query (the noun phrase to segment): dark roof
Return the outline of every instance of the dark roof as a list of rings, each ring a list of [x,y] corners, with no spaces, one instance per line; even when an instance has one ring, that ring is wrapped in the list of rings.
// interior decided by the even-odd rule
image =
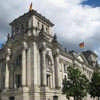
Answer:
[[[89,50],[82,52],[84,55],[88,57],[88,56],[92,54],[97,57],[98,57],[97,54],[90,50]]]
[[[92,61],[89,59],[88,59],[91,54],[95,56],[95,57],[99,57],[93,52],[94,51],[89,50],[82,52],[82,53],[87,60],[90,65],[92,65]]]
[[[35,10],[31,10],[33,11],[30,11],[19,17],[14,20],[10,23],[10,25],[14,25],[13,24],[18,22],[20,20],[26,20],[32,16],[33,15],[37,16],[38,17],[42,20],[49,24],[49,25],[54,26],[54,24],[49,20],[40,14]]]
[[[72,50],[70,50],[69,53],[78,53],[76,51]]]

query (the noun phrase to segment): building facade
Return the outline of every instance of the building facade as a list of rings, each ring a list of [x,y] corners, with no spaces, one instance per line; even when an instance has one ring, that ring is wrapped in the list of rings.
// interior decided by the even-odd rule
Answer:
[[[8,33],[8,38],[6,43],[3,46],[0,51],[0,100],[67,100],[65,95],[62,94],[62,81],[67,74],[67,69],[70,65],[74,65],[74,67],[77,67],[90,79],[95,68],[97,64],[97,55],[94,53],[90,51],[86,51],[79,54],[78,54],[73,51],[68,52],[68,51],[63,50],[61,45],[57,42],[56,36],[53,36],[52,26],[53,28],[54,24],[47,19],[36,11],[35,10],[31,10],[13,21],[13,22],[10,23],[12,33],[10,36]],[[85,100],[92,100],[89,96],[85,98],[83,99]]]

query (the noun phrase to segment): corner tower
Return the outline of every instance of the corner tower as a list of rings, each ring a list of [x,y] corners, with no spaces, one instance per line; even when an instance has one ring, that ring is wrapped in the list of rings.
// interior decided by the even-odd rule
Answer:
[[[28,12],[21,16],[17,18],[10,23],[12,32],[13,35],[20,34],[27,34],[32,35],[33,33],[34,36],[38,36],[39,33],[42,28],[46,34],[52,36],[52,28],[54,25],[52,22],[40,14],[35,10],[32,9],[32,5],[31,4],[30,9]]]
[[[55,89],[55,67],[53,67],[57,65],[58,64],[54,64],[54,54],[55,56],[57,51],[54,50],[55,47],[57,50],[57,47],[53,45],[54,41],[53,40],[52,28],[54,25],[52,22],[40,14],[36,11],[32,9],[32,4],[30,5],[30,9],[28,12],[12,21],[10,24],[12,33],[11,32],[11,36],[9,35],[8,34],[8,39],[4,47],[0,53],[1,58],[2,56],[2,52],[4,52],[3,55],[5,62],[5,80],[1,89],[5,91],[2,92],[1,100],[47,100],[51,97],[48,96],[46,90],[47,92],[48,88],[50,89],[52,97],[53,98],[54,93],[53,95],[52,89]],[[57,86],[58,86],[57,82],[59,81],[56,82]],[[58,73],[56,74],[57,76],[58,74]],[[9,95],[6,94],[8,93]],[[14,94],[13,92],[14,90]]]

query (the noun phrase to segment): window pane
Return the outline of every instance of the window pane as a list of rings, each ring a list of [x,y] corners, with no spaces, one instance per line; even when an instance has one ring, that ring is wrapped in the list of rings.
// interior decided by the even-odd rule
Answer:
[[[15,100],[15,97],[9,97],[9,100]]]

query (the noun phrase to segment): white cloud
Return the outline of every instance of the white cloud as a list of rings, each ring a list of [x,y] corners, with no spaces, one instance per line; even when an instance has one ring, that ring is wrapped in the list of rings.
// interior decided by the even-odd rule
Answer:
[[[48,3],[50,3],[57,7],[65,7],[66,5],[65,0],[54,0],[56,1],[52,0],[48,0]]]
[[[78,45],[81,41],[85,41],[86,48],[84,49],[91,49],[97,51],[99,51],[96,49],[100,48],[100,42],[99,44],[100,36],[100,7],[96,7],[94,8],[90,6],[81,5],[80,3],[86,0],[47,0],[43,0],[43,1],[42,8],[40,5],[38,10],[48,18],[50,18],[55,24],[55,26],[54,31],[58,33],[57,34],[61,42],[64,43],[65,46],[69,48],[76,48],[74,49],[79,50]],[[44,4],[45,6],[44,8],[43,6]],[[97,54],[100,55],[100,53]],[[37,0],[39,1],[41,0]]]
[[[98,59],[100,65],[100,48],[98,48],[98,49],[94,51],[98,56]]]
[[[80,4],[82,1],[86,1],[84,0],[41,0],[34,0],[33,3],[33,8],[37,10],[37,11],[41,13],[49,19],[55,24],[54,31],[55,32],[57,32],[57,34],[59,37],[60,41],[64,41],[65,44],[69,46],[67,47],[71,47],[75,48],[78,45],[80,41],[85,41],[86,45],[86,48],[95,49],[96,51],[99,47],[100,49],[100,43],[98,42],[100,39],[100,7],[97,7],[93,8],[90,6],[84,6]],[[7,4],[5,0],[0,4],[1,7],[0,12],[1,12],[0,16],[6,19],[4,22],[7,21],[7,23],[9,22],[23,13],[28,11],[29,4],[32,2],[28,0],[17,0],[17,2],[13,0],[7,0]],[[72,46],[76,45],[75,46],[75,47]],[[75,45],[72,45],[73,44]]]
[[[98,8],[93,8],[89,6],[83,6],[78,3],[80,3],[86,0],[54,0],[56,1],[52,0],[43,0],[43,2],[42,6],[43,6],[44,3],[45,5],[45,7],[43,7],[39,6],[40,7],[39,10],[48,17],[55,23],[55,31],[59,32],[58,33],[58,35],[62,35],[59,33],[63,33],[62,36],[63,38],[67,39],[71,40],[69,39],[74,39],[74,41],[86,40],[87,39],[93,36],[93,34],[94,36],[97,29],[100,25],[100,10],[99,6]],[[99,31],[100,33],[100,30],[98,30]],[[41,0],[37,0],[39,1]]]
[[[53,5],[53,6],[47,2],[47,6],[48,6],[47,8],[43,9],[43,12],[45,12],[45,10],[49,10],[48,15],[53,21],[56,25],[55,27],[55,31],[59,32],[58,33],[58,35],[60,35],[67,40],[69,40],[69,42],[72,38],[76,43],[82,40],[83,41],[87,40],[92,37],[96,34],[96,31],[100,32],[100,29],[97,29],[97,27],[100,27],[100,7],[94,8],[93,8],[89,6],[83,6],[78,3],[80,3],[84,0],[66,0],[66,3],[65,0],[56,0],[54,1],[50,0],[47,1],[53,1],[51,2],[56,5],[55,6]]]

